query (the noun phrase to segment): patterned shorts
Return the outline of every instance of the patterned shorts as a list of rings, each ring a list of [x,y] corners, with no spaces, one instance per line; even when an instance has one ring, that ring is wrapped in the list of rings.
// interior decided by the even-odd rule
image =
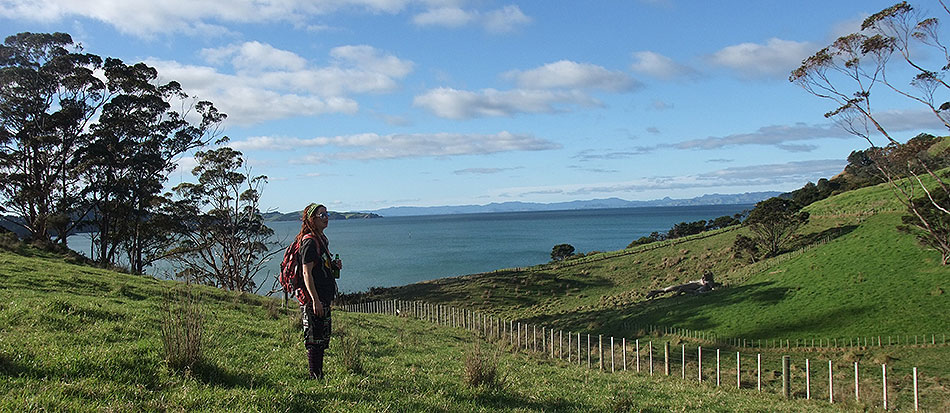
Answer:
[[[324,317],[317,317],[314,315],[312,305],[306,305],[300,307],[302,315],[302,319],[304,334],[304,343],[307,348],[323,349],[327,349],[329,346],[332,327],[331,326],[331,316],[329,306],[324,305],[325,313]]]

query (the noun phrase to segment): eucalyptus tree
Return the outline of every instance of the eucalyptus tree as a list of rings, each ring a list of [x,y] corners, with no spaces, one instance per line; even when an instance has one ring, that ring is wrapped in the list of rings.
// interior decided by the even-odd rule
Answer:
[[[872,100],[882,88],[921,104],[941,123],[950,130],[950,85],[946,80],[950,65],[950,50],[943,44],[939,18],[927,16],[903,1],[870,16],[862,24],[860,32],[843,36],[803,61],[801,66],[791,73],[789,80],[816,96],[834,102],[838,107],[824,114],[850,133],[866,140],[871,147],[863,153],[883,181],[888,182],[896,197],[906,208],[911,218],[904,223],[914,222],[925,244],[939,250],[946,265],[950,254],[950,241],[938,229],[941,223],[935,217],[950,213],[950,186],[937,172],[930,149],[899,143],[887,129],[884,113],[872,105]],[[877,132],[888,140],[885,147],[877,147],[871,137]],[[950,13],[943,0],[938,0],[945,12]],[[898,75],[909,73],[909,77],[894,79]]]
[[[181,266],[180,274],[197,282],[229,290],[257,293],[260,287],[253,279],[273,255],[280,251],[272,240],[273,231],[265,225],[259,204],[262,189],[267,180],[266,176],[252,176],[241,153],[225,146],[217,149],[197,152],[196,157],[198,164],[191,172],[197,177],[197,183],[183,183],[173,188],[179,199],[175,202],[174,214],[178,223],[178,243],[168,254]]]
[[[107,58],[103,65],[107,89],[111,96],[103,106],[98,122],[91,126],[92,139],[82,154],[80,169],[87,185],[83,194],[91,206],[91,221],[97,260],[102,264],[115,263],[120,252],[125,252],[132,272],[141,273],[154,257],[147,252],[162,249],[167,239],[157,225],[161,220],[150,222],[156,216],[163,201],[162,192],[169,173],[175,169],[178,159],[188,151],[205,145],[215,137],[225,116],[208,101],[193,102],[176,81],[161,83],[156,69],[143,63],[127,64],[118,59]],[[196,116],[197,122],[189,121]]]
[[[84,214],[79,196],[83,183],[76,169],[76,154],[88,141],[87,127],[106,99],[104,83],[94,74],[102,65],[101,57],[86,53],[65,33],[40,34],[22,33],[6,38],[0,49],[0,183],[1,210],[5,218],[26,229],[35,240],[50,241],[54,232],[58,241],[65,244],[67,235],[78,225],[78,217]]]

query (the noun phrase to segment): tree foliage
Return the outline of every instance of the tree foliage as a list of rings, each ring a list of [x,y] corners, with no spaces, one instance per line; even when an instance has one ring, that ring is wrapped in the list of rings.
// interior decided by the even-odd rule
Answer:
[[[105,100],[104,83],[93,73],[101,68],[102,60],[97,56],[81,52],[67,33],[40,34],[21,33],[7,38],[0,48],[0,171],[2,212],[21,217],[13,222],[27,230],[33,239],[49,242],[54,232],[59,242],[65,244],[66,237],[79,223],[73,218],[84,213],[79,195],[82,182],[75,168],[77,154],[89,137],[86,128]]]
[[[178,242],[170,254],[182,267],[181,274],[198,282],[234,291],[257,292],[259,288],[254,281],[254,276],[259,272],[270,257],[279,251],[271,240],[273,231],[265,225],[259,206],[261,190],[267,178],[263,176],[251,176],[241,153],[228,147],[222,147],[217,149],[198,152],[195,157],[199,164],[191,171],[198,179],[198,183],[184,183],[173,188],[179,199],[175,202],[174,213],[181,225],[177,228]]]
[[[557,261],[561,261],[574,255],[575,248],[569,244],[557,244],[552,249],[551,256],[552,260]]]
[[[775,256],[781,252],[788,242],[794,235],[796,230],[808,221],[809,213],[801,211],[801,206],[793,200],[776,197],[759,202],[749,215],[744,223],[753,234],[752,239],[755,243],[758,251],[762,251],[765,257]],[[741,246],[748,251],[747,247]]]
[[[920,243],[935,250],[941,254],[942,264],[947,265],[950,260],[950,215],[935,208],[928,208],[931,199],[924,197],[913,200],[916,210],[925,215],[922,220],[912,215],[903,215],[902,224],[898,229],[915,235]],[[944,205],[950,204],[947,192],[937,190],[934,194],[934,201]]]
[[[85,52],[65,33],[21,33],[7,38],[0,48],[0,179],[4,182],[0,194],[3,215],[24,228],[33,239],[48,242],[54,237],[65,246],[67,236],[83,226],[92,233],[95,260],[104,265],[115,265],[124,257],[133,273],[139,273],[167,247],[167,231],[161,227],[169,220],[161,215],[163,187],[179,156],[213,140],[224,117],[210,102],[196,102],[185,93],[177,82],[160,82],[157,70],[143,63],[127,64],[118,59],[101,57]]]
[[[163,230],[150,221],[156,214],[163,201],[161,197],[166,177],[175,167],[175,160],[186,151],[206,144],[216,134],[217,126],[224,118],[210,102],[198,102],[192,107],[188,102],[188,97],[177,82],[158,83],[158,71],[142,63],[129,65],[117,59],[108,58],[104,65],[107,87],[112,96],[109,102],[104,105],[99,121],[91,127],[93,138],[82,154],[79,170],[87,183],[84,193],[92,208],[91,218],[98,261],[102,263],[114,262],[118,250],[124,250],[133,272],[140,273],[149,262],[148,251],[161,248]],[[201,121],[194,125],[186,119],[193,107]],[[184,109],[173,108],[173,104],[185,104]]]

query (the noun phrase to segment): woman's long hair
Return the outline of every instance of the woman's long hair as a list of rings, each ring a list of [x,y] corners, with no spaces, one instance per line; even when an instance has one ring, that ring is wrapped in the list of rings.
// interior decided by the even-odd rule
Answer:
[[[316,212],[320,207],[325,207],[321,204],[312,203],[303,210],[301,219],[302,223],[300,231],[296,237],[295,242],[299,243],[305,235],[310,234],[318,235],[315,230],[316,226],[315,220],[316,218]]]

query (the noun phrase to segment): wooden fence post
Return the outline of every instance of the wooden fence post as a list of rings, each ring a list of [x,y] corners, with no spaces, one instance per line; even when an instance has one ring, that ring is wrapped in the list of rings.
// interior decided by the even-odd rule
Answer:
[[[859,401],[860,397],[859,396],[859,364],[856,360],[854,363],[854,376],[855,380],[854,383],[855,397],[855,401]]]
[[[587,334],[587,368],[590,369],[592,365],[591,362],[590,338],[590,334]]]
[[[887,375],[886,364],[882,364],[882,372],[883,394],[883,401],[884,409],[886,410],[888,409],[887,396]],[[916,382],[915,384],[915,400],[916,398]],[[916,402],[915,404],[915,411],[916,409]],[[916,380],[916,374],[915,377]]]
[[[652,340],[648,343],[649,361],[649,368],[651,377],[654,373],[653,352],[652,349]]]
[[[913,392],[914,396],[914,410],[918,412],[919,408],[918,382],[917,375],[917,367],[913,367],[913,384],[914,388]],[[886,394],[886,383],[884,389]],[[885,399],[886,401],[886,395]],[[883,371],[883,366],[882,369]]]
[[[670,361],[669,359],[670,345],[669,341],[668,341],[664,343],[664,374],[667,376],[671,375],[670,374]]]
[[[829,360],[829,369],[828,367],[829,375],[829,402],[833,404],[834,403],[833,390],[833,365],[832,360]]]
[[[741,361],[740,352],[737,351],[736,362],[736,366],[737,366],[736,370],[737,380],[737,389],[741,389]]]
[[[611,373],[615,373],[615,368],[614,341],[614,337],[610,336],[610,345],[611,369]]]
[[[627,371],[627,362],[626,343],[625,338],[622,338],[622,353],[623,367],[623,371]]]
[[[719,387],[720,385],[720,381],[721,377],[720,372],[720,349],[716,348],[716,362],[717,360],[716,369],[716,386]]]
[[[637,372],[639,373],[641,372],[640,359],[640,354],[639,339],[636,339],[636,364]]]
[[[682,352],[682,356],[681,360],[682,364],[682,379],[685,380],[686,378],[686,358],[685,343],[684,343],[681,348]]]
[[[698,345],[698,381],[701,382],[703,381],[702,368],[702,347]]]

